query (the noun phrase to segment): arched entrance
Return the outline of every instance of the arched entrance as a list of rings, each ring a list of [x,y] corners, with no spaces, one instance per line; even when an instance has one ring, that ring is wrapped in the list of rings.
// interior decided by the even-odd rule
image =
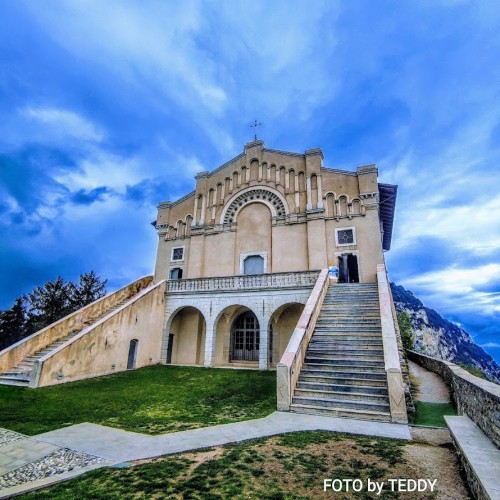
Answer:
[[[273,366],[278,364],[287,346],[304,308],[304,304],[293,302],[281,306],[274,311],[270,320],[268,329],[269,335],[269,354],[268,359]]]
[[[163,341],[163,361],[168,364],[197,365],[203,364],[206,329],[206,323],[203,314],[196,308],[192,306],[185,306],[177,310],[169,319]]]
[[[260,332],[260,326],[257,318],[252,311],[246,311],[238,316],[234,322],[231,329],[230,354],[229,361],[259,361]]]

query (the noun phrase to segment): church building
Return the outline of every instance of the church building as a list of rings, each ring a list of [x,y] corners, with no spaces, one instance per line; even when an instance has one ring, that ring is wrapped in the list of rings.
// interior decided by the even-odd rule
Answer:
[[[284,352],[320,270],[333,267],[341,283],[375,283],[378,264],[384,264],[383,252],[390,247],[396,186],[379,184],[376,165],[361,166],[355,171],[345,171],[324,167],[322,149],[312,149],[299,153],[268,149],[260,139],[246,144],[241,154],[214,170],[197,174],[195,190],[175,202],[159,203],[156,225],[159,238],[154,280],[167,279],[165,327],[162,349],[162,362],[211,366],[241,366],[265,369],[276,365]]]

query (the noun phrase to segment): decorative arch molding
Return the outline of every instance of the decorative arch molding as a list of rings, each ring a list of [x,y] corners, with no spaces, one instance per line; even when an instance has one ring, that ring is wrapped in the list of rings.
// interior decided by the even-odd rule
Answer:
[[[282,217],[289,213],[287,202],[283,196],[279,191],[263,186],[247,188],[235,194],[226,204],[222,212],[220,222],[222,224],[230,224],[235,222],[238,211],[249,203],[259,202],[264,204],[270,208],[273,217]]]

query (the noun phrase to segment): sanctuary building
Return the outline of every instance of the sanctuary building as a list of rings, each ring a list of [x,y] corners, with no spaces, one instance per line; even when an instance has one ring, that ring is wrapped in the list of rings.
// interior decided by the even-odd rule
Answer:
[[[378,183],[376,165],[359,166],[355,172],[324,168],[322,149],[312,149],[297,153],[268,149],[261,140],[245,144],[243,153],[213,171],[200,172],[196,177],[196,189],[177,201],[159,203],[156,225],[159,238],[154,280],[167,279],[165,335],[163,345],[163,362],[184,364],[203,364],[207,366],[258,366],[262,369],[275,366],[283,354],[320,270],[334,267],[340,283],[375,283],[378,264],[384,264],[383,251],[390,249],[396,186]]]

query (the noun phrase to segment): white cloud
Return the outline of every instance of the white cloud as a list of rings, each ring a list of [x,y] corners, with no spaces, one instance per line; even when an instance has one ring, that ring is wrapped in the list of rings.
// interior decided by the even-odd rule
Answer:
[[[105,3],[89,1],[60,2],[57,9],[47,9],[36,3],[27,2],[27,6],[47,30],[48,34],[78,57],[98,62],[104,71],[118,73],[126,84],[142,85],[146,80],[151,87],[151,95],[156,101],[159,90],[174,97],[187,106],[196,108],[201,104],[215,113],[221,112],[225,106],[226,96],[224,89],[218,82],[213,64],[202,47],[198,47],[194,38],[201,28],[203,17],[196,2],[169,3],[156,1],[148,2],[122,2],[111,0]]]
[[[495,283],[500,275],[500,263],[491,263],[480,266],[464,268],[449,267],[442,270],[419,274],[402,282],[404,286],[415,291],[421,291],[426,297],[424,302],[431,307],[438,307],[447,313],[468,312],[477,312],[483,314],[493,314],[500,313],[500,294],[477,291],[482,287]]]
[[[39,122],[44,125],[52,128],[57,133],[64,136],[70,136],[85,141],[92,141],[101,142],[105,137],[105,133],[92,123],[79,115],[71,111],[62,109],[47,107],[27,107],[20,110],[21,115],[25,117]]]
[[[488,343],[480,344],[480,347],[485,348],[500,348],[500,343],[492,342],[486,342]]]

